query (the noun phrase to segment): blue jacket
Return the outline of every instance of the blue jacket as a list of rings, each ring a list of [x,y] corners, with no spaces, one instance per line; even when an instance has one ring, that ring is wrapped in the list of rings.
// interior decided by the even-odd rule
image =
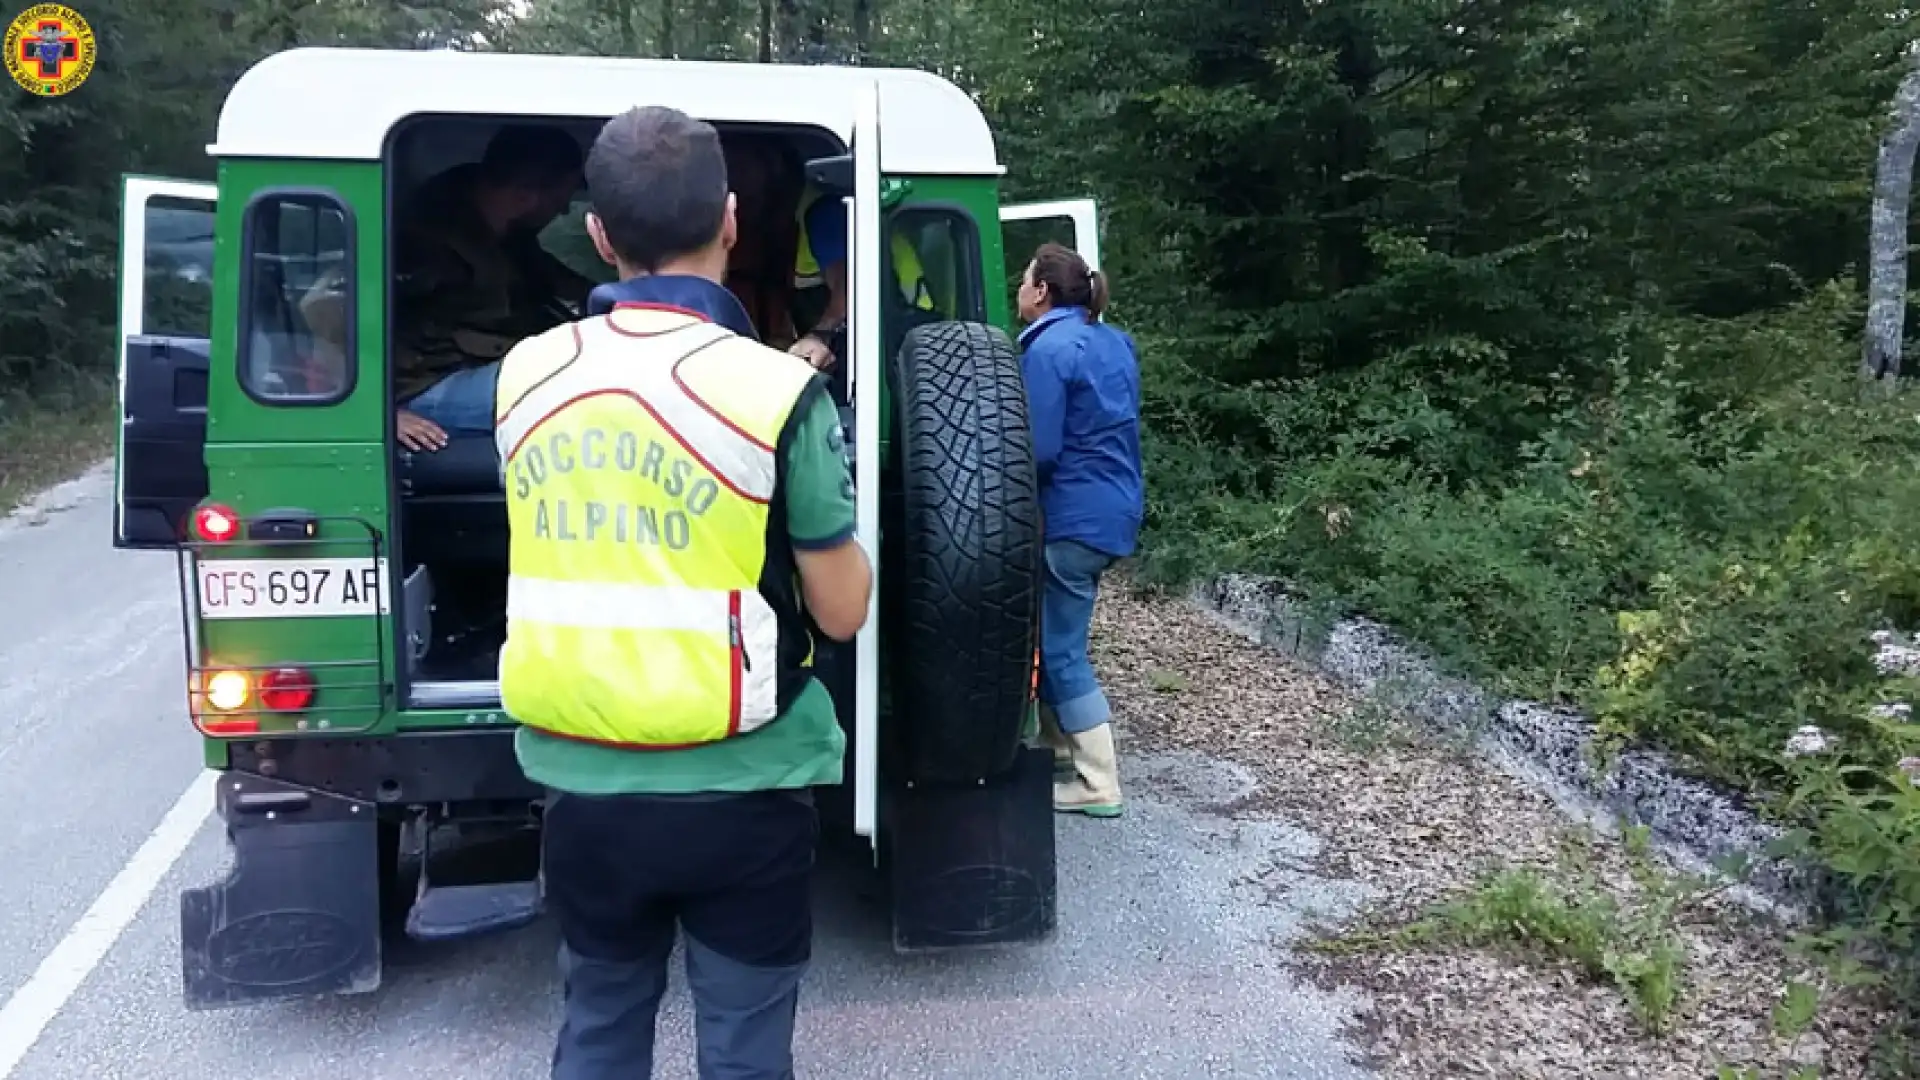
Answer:
[[[1046,541],[1076,540],[1116,558],[1133,554],[1144,509],[1144,487],[1139,434],[1140,382],[1136,347],[1129,335],[1102,322],[1088,323],[1082,306],[1052,309],[1024,330],[1019,337],[1040,486]]]

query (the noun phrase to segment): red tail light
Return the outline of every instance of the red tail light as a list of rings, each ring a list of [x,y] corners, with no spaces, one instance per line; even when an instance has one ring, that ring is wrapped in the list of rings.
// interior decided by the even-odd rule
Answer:
[[[315,693],[315,679],[307,670],[294,666],[267,670],[260,676],[258,694],[261,704],[267,709],[278,712],[304,711],[311,703]]]
[[[215,543],[225,543],[235,538],[240,533],[240,518],[231,508],[216,504],[200,506],[193,514],[194,532],[203,540]]]

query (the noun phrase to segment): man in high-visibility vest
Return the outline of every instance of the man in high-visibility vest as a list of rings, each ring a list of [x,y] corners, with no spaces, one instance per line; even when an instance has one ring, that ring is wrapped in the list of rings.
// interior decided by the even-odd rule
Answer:
[[[688,982],[696,1003],[701,1078],[791,1078],[794,1005],[811,950],[810,888],[818,827],[810,787],[840,782],[845,740],[827,692],[811,673],[816,634],[847,641],[865,621],[872,575],[856,529],[844,434],[817,373],[800,359],[757,343],[739,302],[721,285],[738,225],[716,130],[668,108],[637,108],[608,121],[587,158],[591,239],[621,279],[593,290],[586,319],[521,342],[502,360],[495,416],[511,535],[507,635],[498,671],[503,708],[522,725],[515,748],[526,775],[549,788],[543,839],[544,895],[564,938],[565,1012],[551,1071],[555,1080],[650,1076],[656,1015],[678,926],[685,936]]]
[[[810,183],[799,206],[800,236],[795,268],[795,285],[801,289],[825,285],[828,302],[813,328],[799,338],[790,350],[823,370],[836,361],[828,342],[845,323],[848,307],[847,215],[844,200],[827,196]],[[932,313],[936,304],[913,242],[894,229],[889,246],[894,276],[902,304]]]

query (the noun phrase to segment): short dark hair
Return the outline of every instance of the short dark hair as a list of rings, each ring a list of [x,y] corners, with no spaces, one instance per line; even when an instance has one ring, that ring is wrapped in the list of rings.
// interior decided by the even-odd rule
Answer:
[[[591,208],[601,221],[608,243],[623,262],[652,272],[665,262],[701,249],[715,239],[723,224],[729,189],[725,157],[717,130],[671,107],[636,107],[607,121],[588,154],[585,172]]]
[[[489,141],[480,164],[481,175],[492,184],[546,188],[577,176],[583,169],[583,155],[578,141],[564,130],[550,125],[511,124],[499,130]]]

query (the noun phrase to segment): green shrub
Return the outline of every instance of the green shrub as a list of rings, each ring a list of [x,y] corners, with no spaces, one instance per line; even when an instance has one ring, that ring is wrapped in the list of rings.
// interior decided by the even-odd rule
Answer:
[[[1850,946],[1866,941],[1882,962],[1920,948],[1920,796],[1893,766],[1920,751],[1920,729],[1874,717],[1872,707],[1895,692],[1875,666],[1869,636],[1884,627],[1920,630],[1920,409],[1903,395],[1863,401],[1852,378],[1855,298],[1836,285],[1784,310],[1735,320],[1629,318],[1615,325],[1610,355],[1528,384],[1493,384],[1449,372],[1428,353],[1404,352],[1360,371],[1280,383],[1222,386],[1162,346],[1148,351],[1149,513],[1144,576],[1165,580],[1231,568],[1282,576],[1311,597],[1334,600],[1396,627],[1450,665],[1516,694],[1581,704],[1614,740],[1651,742],[1697,772],[1752,792],[1793,824],[1843,887]],[[1815,769],[1782,753],[1795,731],[1810,724],[1829,734],[1835,748]]]

